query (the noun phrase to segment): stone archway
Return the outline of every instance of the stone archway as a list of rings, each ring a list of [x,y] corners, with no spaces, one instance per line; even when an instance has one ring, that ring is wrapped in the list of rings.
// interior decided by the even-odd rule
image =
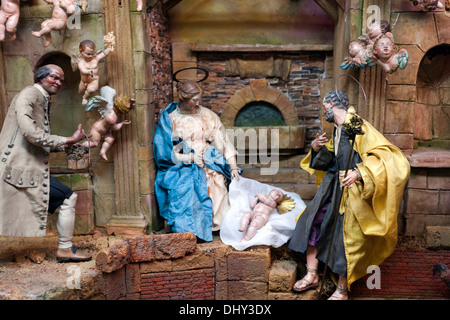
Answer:
[[[240,110],[245,107],[249,103],[255,101],[265,101],[276,107],[280,112],[285,122],[286,126],[298,126],[298,118],[294,106],[288,97],[279,90],[274,88],[269,87],[266,80],[252,80],[250,84],[232,96],[226,103],[221,115],[221,120],[225,127],[233,127],[235,122],[236,117]]]
[[[257,150],[245,141],[244,146],[239,143],[239,138],[242,138],[242,133],[255,132],[255,139],[260,139],[267,140],[267,144],[280,153],[287,154],[297,153],[299,149],[304,148],[306,127],[298,124],[299,122],[294,105],[288,97],[282,92],[274,88],[269,87],[267,82],[264,78],[263,80],[254,80],[247,86],[232,96],[226,103],[221,115],[221,120],[223,124],[227,129],[228,133],[232,134],[235,146],[239,152],[246,150],[253,151]],[[239,112],[250,103],[263,100],[279,110],[284,122],[284,126],[271,126],[239,127],[235,126],[235,119]]]

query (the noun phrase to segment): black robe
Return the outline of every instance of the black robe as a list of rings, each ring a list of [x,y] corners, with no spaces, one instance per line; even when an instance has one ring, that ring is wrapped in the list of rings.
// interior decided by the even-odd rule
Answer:
[[[305,254],[311,229],[315,216],[324,205],[329,204],[320,228],[320,235],[317,246],[317,259],[325,264],[329,246],[331,239],[335,213],[339,210],[341,190],[339,183],[339,171],[344,171],[346,167],[348,159],[351,153],[351,142],[346,137],[344,127],[342,130],[337,157],[324,146],[317,152],[311,150],[310,168],[317,170],[326,171],[326,173],[315,196],[308,205],[298,219],[292,238],[290,240],[288,247],[292,250],[299,253]],[[335,229],[335,233],[329,259],[328,266],[333,272],[345,277],[347,277],[347,265],[343,237],[343,232],[344,214],[338,215],[338,218]],[[355,150],[349,166],[349,171],[356,167],[356,164],[362,162],[361,158]]]

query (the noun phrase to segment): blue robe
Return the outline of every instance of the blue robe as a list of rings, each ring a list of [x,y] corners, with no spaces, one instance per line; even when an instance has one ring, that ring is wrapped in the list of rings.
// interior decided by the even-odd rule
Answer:
[[[173,102],[163,110],[155,132],[153,143],[153,149],[156,165],[158,170],[155,182],[155,192],[161,216],[166,219],[173,232],[192,232],[199,238],[205,241],[212,241],[212,224],[213,210],[212,201],[208,194],[206,176],[204,170],[194,163],[190,164],[178,161],[173,153],[173,145],[182,144],[182,153],[196,152],[189,148],[185,142],[181,140],[174,141],[172,137],[172,122],[169,114],[175,110],[179,103]],[[214,146],[210,145],[204,155],[205,163],[209,168],[225,175],[228,185],[231,179],[230,172],[230,166]]]

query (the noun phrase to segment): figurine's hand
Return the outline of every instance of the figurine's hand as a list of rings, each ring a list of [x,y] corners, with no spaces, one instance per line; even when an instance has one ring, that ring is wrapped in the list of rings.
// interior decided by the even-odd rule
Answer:
[[[342,180],[341,181],[341,187],[346,187],[351,188],[353,185],[358,179],[358,173],[355,171],[351,171],[349,172],[348,172],[346,177],[345,178],[344,175],[344,173],[342,173],[341,172],[340,177],[344,177]]]
[[[204,164],[203,160],[204,152],[198,152],[200,153],[195,153],[194,156],[194,163],[198,165],[199,167],[203,168]]]
[[[79,141],[84,139],[86,136],[81,124],[79,124],[76,131],[75,131],[71,137],[67,137],[66,140],[66,144],[70,145],[79,142]]]
[[[236,168],[237,169],[231,169],[231,180],[237,179],[238,182],[240,178],[240,170]]]
[[[314,151],[318,152],[322,147],[323,146],[329,141],[326,136],[326,134],[325,132],[321,134],[320,133],[316,133],[316,136],[311,145],[314,150]]]

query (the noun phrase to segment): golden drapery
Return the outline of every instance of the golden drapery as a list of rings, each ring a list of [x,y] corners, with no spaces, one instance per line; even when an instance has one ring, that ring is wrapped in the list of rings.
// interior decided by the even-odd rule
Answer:
[[[343,198],[345,210],[344,225],[343,231],[345,251],[347,262],[347,273],[348,289],[353,282],[367,274],[367,268],[372,265],[379,265],[394,252],[397,241],[397,217],[405,186],[410,174],[410,166],[403,152],[397,147],[392,144],[368,122],[364,121],[362,128],[364,134],[356,136],[354,148],[359,154],[363,162],[357,165],[361,174],[363,183],[357,181],[352,188],[348,188],[348,192]],[[310,153],[301,161],[300,166],[311,174],[315,174],[317,178],[316,185],[319,185],[325,173],[309,168]],[[355,109],[351,106],[348,110],[345,122],[349,122],[351,117],[355,114]],[[326,146],[331,152],[333,149],[332,138]]]

